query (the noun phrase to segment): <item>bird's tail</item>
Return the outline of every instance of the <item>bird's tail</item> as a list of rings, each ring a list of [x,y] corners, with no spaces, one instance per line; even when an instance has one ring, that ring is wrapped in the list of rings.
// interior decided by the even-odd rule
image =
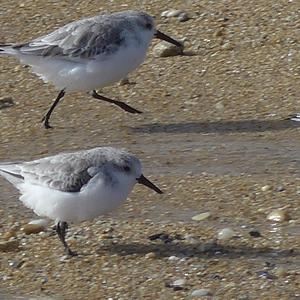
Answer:
[[[1,175],[6,179],[13,184],[13,185],[18,186],[19,184],[24,182],[24,178],[20,173],[20,169],[18,165],[18,164],[7,163],[0,165],[0,175]]]
[[[14,45],[12,44],[0,44],[0,56],[3,55],[12,55],[16,52],[15,51],[13,48]]]

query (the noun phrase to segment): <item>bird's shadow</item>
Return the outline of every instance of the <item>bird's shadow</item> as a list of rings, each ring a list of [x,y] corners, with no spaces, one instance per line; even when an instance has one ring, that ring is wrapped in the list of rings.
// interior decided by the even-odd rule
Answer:
[[[242,120],[222,121],[200,122],[171,123],[166,124],[162,123],[144,124],[144,125],[131,128],[132,131],[138,133],[146,133],[150,134],[161,133],[171,133],[175,134],[190,133],[223,133],[246,132],[257,132],[274,131],[278,131],[287,129],[292,128],[296,128],[300,127],[300,122],[291,121],[290,119],[264,120],[251,119],[249,120]]]
[[[128,243],[124,244],[120,243],[102,246],[98,248],[97,252],[105,251],[123,256],[134,255],[143,256],[151,252],[154,253],[156,258],[161,258],[174,256],[179,257],[194,257],[209,258],[217,256],[220,257],[224,256],[230,259],[235,259],[243,257],[250,258],[276,258],[276,259],[289,257],[299,257],[300,252],[296,251],[293,249],[287,249],[279,250],[266,247],[258,248],[253,248],[245,246],[239,246],[223,245],[214,241],[209,243],[205,243],[187,244],[182,242],[176,243],[135,243]]]

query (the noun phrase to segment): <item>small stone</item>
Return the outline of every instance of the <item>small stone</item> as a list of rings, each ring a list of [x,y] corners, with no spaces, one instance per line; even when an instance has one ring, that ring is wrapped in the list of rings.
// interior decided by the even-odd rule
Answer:
[[[208,296],[212,295],[211,291],[208,289],[198,289],[193,291],[192,290],[191,296],[194,297],[199,297]]]
[[[170,287],[174,289],[174,291],[183,290],[186,283],[186,279],[178,279],[173,282],[167,285],[167,287]]]
[[[19,241],[17,240],[11,240],[13,241],[8,241],[0,242],[0,251],[4,252],[15,251],[19,249]]]
[[[3,237],[5,240],[9,240],[10,238],[18,236],[17,235],[17,230],[13,229],[10,230],[5,233],[4,233]]]
[[[174,256],[171,256],[167,259],[170,261],[176,261],[180,260],[180,258],[176,256],[172,255]]]
[[[70,260],[70,256],[66,255],[63,255],[63,256],[59,258],[59,262],[64,263]]]
[[[173,56],[182,55],[183,53],[183,45],[182,47],[178,47],[172,44],[165,42],[161,42],[154,46],[153,51],[153,55],[156,57],[169,57]]]
[[[204,213],[203,213],[196,215],[192,217],[192,220],[197,221],[202,221],[210,217],[211,215],[211,213],[210,212],[206,212]]]
[[[185,285],[186,281],[186,279],[178,279],[174,281],[173,284],[175,286],[181,286]]]
[[[33,220],[28,223],[29,224],[39,225],[45,227],[43,228],[47,228],[47,227],[49,223],[49,220],[47,219],[35,219],[37,220]]]
[[[235,236],[235,232],[230,228],[224,228],[220,230],[219,229],[217,236],[219,240],[228,240]]]
[[[185,12],[181,12],[178,16],[177,18],[179,22],[186,22],[186,21],[190,20],[190,19],[189,15]]]
[[[161,14],[162,17],[170,18],[173,17],[177,17],[181,14],[185,12],[181,10],[171,9],[169,10],[163,11]]]
[[[282,186],[277,186],[276,189],[277,192],[280,192],[285,191],[285,188]]]
[[[40,233],[40,232],[45,230],[45,227],[39,224],[31,224],[29,223],[25,225],[20,229],[27,235],[34,234]]]
[[[166,16],[169,11],[170,10],[165,10],[167,11],[163,11],[161,14],[161,17],[166,17]]]
[[[281,209],[278,209],[274,210],[267,215],[267,219],[271,221],[280,222],[288,221],[290,218],[287,211]]]
[[[222,49],[227,50],[233,50],[234,48],[234,47],[231,43],[227,42],[228,43],[224,43],[221,47]]]
[[[3,109],[10,107],[14,105],[15,105],[15,104],[12,97],[3,97],[1,98],[0,99],[0,110]]]
[[[21,267],[24,263],[26,261],[18,260],[12,260],[9,262],[9,266],[12,268],[17,269]]]
[[[154,252],[150,252],[146,254],[145,257],[147,259],[152,259],[156,257],[156,253]]]
[[[249,230],[249,235],[256,238],[261,237],[261,233],[257,230],[251,230],[250,232]]]
[[[268,191],[269,189],[270,191],[271,186],[270,185],[266,185],[262,187],[261,186],[261,190],[264,192]]]

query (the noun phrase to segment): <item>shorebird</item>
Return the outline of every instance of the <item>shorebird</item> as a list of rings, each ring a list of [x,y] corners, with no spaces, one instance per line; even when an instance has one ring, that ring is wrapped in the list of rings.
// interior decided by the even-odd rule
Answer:
[[[93,148],[95,149],[81,151],[70,153],[64,153],[27,162],[0,164],[0,174],[15,186],[21,193],[20,199],[24,205],[33,210],[37,215],[51,219],[56,222],[56,231],[59,238],[63,244],[66,252],[70,257],[77,254],[70,249],[65,239],[66,233],[68,227],[68,222],[79,222],[92,219],[109,212],[115,209],[125,201],[136,183],[142,184],[162,195],[162,191],[142,174],[141,164],[138,158],[124,150],[108,147]]]
[[[51,128],[49,122],[52,112],[67,92],[76,91],[83,91],[88,92],[96,99],[111,103],[130,113],[136,114],[142,112],[121,101],[109,99],[97,93],[96,89],[108,86],[124,78],[130,72],[134,70],[144,61],[150,42],[154,37],[164,40],[182,48],[182,44],[156,29],[153,18],[145,12],[133,11],[124,11],[110,14],[101,14],[97,16],[76,21],[68,24],[50,33],[28,42],[17,44],[0,44],[0,55],[9,55],[18,58],[22,63],[31,67],[33,72],[39,76],[45,82],[52,83],[59,91],[55,100],[43,118],[44,128]]]

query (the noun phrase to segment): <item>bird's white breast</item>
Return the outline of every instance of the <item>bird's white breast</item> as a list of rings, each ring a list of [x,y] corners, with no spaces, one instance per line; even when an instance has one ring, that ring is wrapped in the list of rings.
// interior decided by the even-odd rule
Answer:
[[[120,50],[108,56],[103,55],[99,55],[93,58],[87,59],[76,58],[74,61],[68,60],[58,56],[54,57],[41,57],[26,55],[21,55],[20,58],[22,62],[31,66],[33,72],[40,76],[45,82],[51,82],[58,90],[65,89],[71,91],[88,91],[110,85],[124,78],[127,74],[135,69],[144,61],[147,51],[149,42],[140,44],[134,43],[127,43],[127,47],[120,47]]]
[[[100,179],[89,185],[80,192],[74,193],[66,192],[50,189],[46,187],[25,183],[21,186],[19,188],[22,194],[20,200],[28,207],[34,210],[37,215],[47,217],[51,219],[69,222],[77,222],[95,218],[100,215],[110,212],[122,204],[127,198],[132,189],[134,184],[127,181],[120,182],[114,186],[108,185]]]

